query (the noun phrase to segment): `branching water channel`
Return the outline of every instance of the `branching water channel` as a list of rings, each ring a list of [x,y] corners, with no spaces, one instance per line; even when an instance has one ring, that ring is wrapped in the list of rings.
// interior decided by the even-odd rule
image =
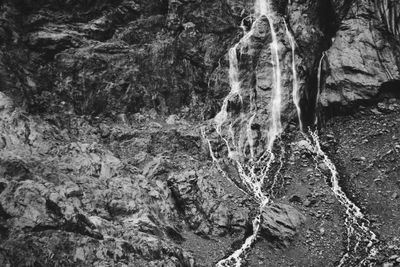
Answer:
[[[283,144],[278,141],[283,131],[281,119],[282,99],[281,63],[279,57],[280,44],[277,38],[276,27],[283,27],[292,49],[292,72],[293,86],[292,95],[299,122],[300,130],[303,131],[303,126],[301,120],[300,97],[296,67],[296,42],[288,27],[287,23],[283,20],[283,25],[279,25],[278,21],[282,21],[274,11],[270,0],[256,0],[254,9],[255,13],[252,25],[248,32],[242,24],[243,36],[229,51],[229,71],[230,93],[225,97],[220,112],[214,117],[214,124],[215,130],[227,148],[228,153],[227,157],[235,163],[241,182],[246,187],[246,193],[252,196],[259,205],[259,211],[253,220],[253,230],[251,235],[247,237],[241,247],[229,256],[219,261],[216,266],[220,267],[229,266],[241,266],[247,254],[256,240],[261,226],[262,212],[266,205],[272,202],[276,180],[283,165],[282,158],[285,153]],[[242,110],[238,119],[232,122],[228,108],[230,102],[238,99],[243,106],[243,99],[242,94],[247,88],[242,88],[239,69],[238,52],[242,52],[240,48],[248,45],[258,23],[265,18],[268,22],[272,41],[269,45],[271,53],[270,57],[273,68],[273,86],[269,106],[270,119],[266,131],[265,150],[261,153],[255,153],[256,140],[252,132],[252,126],[257,115],[257,109],[245,115]],[[341,260],[339,266],[345,266],[348,259],[353,251],[357,251],[363,242],[367,242],[366,249],[368,256],[358,264],[363,265],[377,253],[375,246],[378,241],[376,236],[368,227],[368,223],[361,211],[346,195],[339,185],[339,175],[334,164],[322,149],[319,140],[318,133],[310,131],[303,135],[312,147],[315,160],[323,162],[328,168],[330,172],[330,180],[332,191],[338,200],[346,208],[346,216],[345,223],[347,231],[348,240],[345,254]],[[203,132],[203,137],[208,143],[211,156],[218,169],[229,180],[229,175],[222,170],[219,160],[215,155],[213,147],[205,132]],[[316,107],[318,102],[321,88],[321,69],[323,57],[318,68],[318,89]],[[266,179],[271,185],[270,190],[263,190]],[[273,164],[278,165],[274,172],[271,168]],[[242,127],[235,127],[238,123]]]

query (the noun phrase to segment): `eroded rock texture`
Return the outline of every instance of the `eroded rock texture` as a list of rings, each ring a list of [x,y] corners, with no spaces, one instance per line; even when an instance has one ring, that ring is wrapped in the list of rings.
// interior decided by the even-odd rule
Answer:
[[[322,104],[327,107],[333,105],[337,105],[346,106],[365,101],[373,100],[379,94],[382,84],[389,81],[399,79],[399,69],[398,65],[399,55],[399,42],[397,30],[397,23],[393,24],[388,16],[398,20],[397,11],[400,7],[398,3],[370,1],[358,1],[353,4],[342,22],[331,46],[327,52],[327,77],[325,83],[325,89],[322,95]]]
[[[243,35],[242,25],[248,31],[253,19],[253,1],[229,0],[0,0],[0,266],[212,266],[237,248],[252,231],[252,221],[258,211],[257,203],[240,180],[237,169],[227,160],[216,166],[210,157],[210,151],[201,131],[218,112],[229,89],[229,50]],[[301,98],[302,120],[307,127],[313,122],[320,105],[326,109],[346,108],[386,96],[398,96],[400,59],[399,38],[399,4],[395,1],[347,0],[275,0],[272,5],[278,15],[274,25],[277,34],[282,74],[282,122],[292,132],[297,119],[293,98],[292,50],[284,22],[296,41],[295,59]],[[343,232],[339,215],[325,215],[313,209],[319,199],[333,206],[322,185],[318,185],[324,196],[302,186],[290,206],[285,195],[288,185],[298,185],[295,162],[302,167],[311,155],[296,151],[291,155],[283,153],[282,159],[291,161],[290,173],[285,176],[286,166],[278,177],[280,190],[275,197],[281,201],[265,208],[262,214],[261,240],[273,252],[276,248],[270,240],[284,241],[287,246],[299,239],[297,255],[308,255],[302,248],[313,234],[303,231],[309,217],[321,218],[324,223],[311,223],[313,230],[331,226],[330,239],[333,246],[341,246]],[[273,66],[271,62],[271,30],[266,18],[258,21],[250,41],[237,47],[243,102],[241,108],[243,117],[248,119],[254,109],[258,110],[253,129],[260,129],[269,123],[273,81]],[[214,146],[214,153],[222,159],[227,150],[214,134],[209,137]],[[339,248],[328,247],[329,263],[333,265],[339,260]],[[239,98],[229,102],[229,111],[238,115]],[[317,80],[319,63],[324,51],[320,84]],[[260,256],[249,265],[266,266]],[[323,255],[311,245],[312,255]],[[303,266],[322,262],[304,260]],[[302,169],[301,179],[309,181],[306,172]],[[259,141],[259,150],[263,151],[265,144]],[[260,132],[260,139],[264,139],[266,132]],[[316,100],[319,87],[322,97]]]

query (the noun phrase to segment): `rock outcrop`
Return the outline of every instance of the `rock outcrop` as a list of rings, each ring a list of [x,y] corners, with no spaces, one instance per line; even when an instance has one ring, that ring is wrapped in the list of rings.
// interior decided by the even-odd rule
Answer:
[[[385,3],[376,1],[355,1],[351,7],[347,15],[341,23],[339,29],[334,38],[332,45],[326,53],[327,57],[325,64],[325,79],[322,83],[323,90],[321,97],[321,102],[324,107],[336,106],[353,106],[359,103],[370,101],[374,101],[380,92],[381,85],[386,82],[400,79],[399,63],[399,56],[400,46],[397,29],[387,17],[380,11],[382,7],[385,11],[388,8],[396,21],[396,12],[400,7],[398,3],[388,4],[385,8]]]
[[[203,139],[201,130],[210,125],[229,91],[229,49],[240,40],[253,22],[253,1],[235,0],[82,0],[39,0],[0,0],[0,266],[211,266],[224,257],[249,235],[258,206],[247,187],[240,181],[236,166],[224,158],[228,151],[216,132],[207,132],[209,140],[215,148],[212,152],[220,159],[219,165],[211,160],[209,144]],[[284,24],[295,39],[295,59],[303,121],[306,126],[313,125],[317,100],[325,108],[354,106],[361,102],[373,101],[384,93],[398,97],[400,60],[399,37],[399,4],[393,1],[363,0],[301,0],[283,1],[273,0],[273,7],[277,15],[273,25],[277,34],[282,76],[282,121],[285,127],[297,118],[293,99],[292,46]],[[258,112],[251,125],[259,140],[264,140],[267,133],[263,130],[270,120],[274,65],[271,61],[271,28],[265,17],[255,23],[253,36],[236,46],[243,103],[238,98],[229,100],[228,109],[234,119],[248,120],[254,110]],[[303,210],[283,204],[273,204],[263,210],[261,235],[267,240],[294,241],[305,220]],[[276,175],[277,182],[266,181],[262,190],[284,191],[291,178]],[[311,155],[307,144],[298,143],[297,154],[305,151],[303,160]],[[327,54],[322,63],[321,84],[317,84],[318,65],[324,50]],[[264,152],[266,143],[256,141],[260,155]],[[234,125],[247,134],[249,130],[239,123]],[[281,161],[289,157],[282,146]],[[270,170],[285,168],[274,162]],[[318,87],[322,97],[316,100]]]

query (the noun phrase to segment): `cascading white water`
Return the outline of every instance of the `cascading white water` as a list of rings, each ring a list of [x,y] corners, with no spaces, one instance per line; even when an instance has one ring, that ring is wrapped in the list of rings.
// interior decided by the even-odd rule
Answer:
[[[270,44],[272,56],[273,59],[271,61],[273,66],[274,74],[274,87],[272,92],[271,125],[268,132],[268,149],[272,151],[273,145],[277,136],[281,134],[282,130],[281,115],[282,93],[281,82],[281,71],[279,57],[279,44],[277,39],[277,35],[274,26],[274,19],[275,15],[272,11],[271,5],[270,1],[266,0],[256,0],[257,5],[260,9],[255,11],[259,13],[259,16],[266,16],[268,20],[270,28],[272,40],[272,43]]]
[[[286,30],[286,34],[288,37],[291,46],[292,52],[292,66],[293,84],[292,97],[296,108],[298,119],[300,131],[303,131],[303,126],[301,118],[300,97],[299,87],[298,82],[296,64],[295,49],[296,45],[294,37],[289,30],[289,29],[285,20],[284,21],[285,28]]]
[[[216,129],[218,133],[221,133],[221,128],[224,122],[227,120],[228,112],[227,110],[229,101],[237,95],[241,100],[240,87],[241,87],[239,77],[239,70],[237,56],[237,49],[238,43],[229,50],[229,78],[231,90],[230,92],[224,100],[220,112],[215,116],[214,120],[216,124]]]
[[[241,266],[244,257],[256,239],[261,227],[261,215],[265,206],[271,202],[270,198],[274,196],[274,189],[278,186],[277,178],[283,165],[284,145],[280,145],[281,149],[278,170],[270,177],[271,187],[267,193],[263,193],[263,187],[272,165],[277,158],[274,152],[275,142],[282,132],[281,114],[282,96],[281,73],[279,54],[279,44],[274,26],[276,15],[272,10],[270,0],[255,0],[255,18],[250,30],[247,33],[242,23],[244,34],[240,41],[229,50],[229,80],[231,90],[224,100],[220,111],[214,118],[215,129],[228,149],[228,156],[236,165],[242,183],[247,187],[248,191],[259,203],[259,211],[252,224],[253,232],[245,241],[241,247],[228,257],[218,262],[216,266],[221,267]],[[270,109],[271,115],[267,131],[266,149],[261,156],[255,155],[255,140],[253,134],[252,125],[258,114],[255,110],[250,117],[241,112],[240,117],[230,123],[228,129],[223,128],[229,120],[228,103],[238,97],[243,105],[241,82],[239,73],[238,50],[239,46],[242,48],[248,46],[257,24],[264,18],[268,19],[272,41],[270,45],[271,55],[271,61],[273,68],[273,85]],[[315,155],[327,165],[331,173],[332,190],[342,205],[346,207],[347,218],[345,222],[349,233],[348,247],[347,251],[350,252],[350,236],[357,230],[369,238],[370,257],[376,252],[374,245],[377,240],[375,234],[361,221],[365,220],[359,208],[349,200],[339,185],[338,178],[338,173],[335,166],[321,149],[317,133],[311,133],[310,144],[314,143]],[[284,20],[286,33],[292,49],[293,100],[295,104],[301,132],[303,127],[301,120],[300,97],[295,57],[295,40]],[[217,158],[214,154],[211,143],[203,131],[203,138],[207,140],[211,156],[220,171],[230,181],[229,175],[223,171]],[[316,109],[318,104],[321,84],[321,75],[324,53],[320,61],[318,71],[318,91],[316,101]],[[346,262],[348,252],[342,259],[340,267]],[[238,121],[239,130],[235,131],[235,126]],[[246,144],[248,145],[250,157],[246,151]],[[242,131],[243,121],[247,125]]]
[[[220,112],[215,116],[214,121],[216,125],[216,129],[219,134],[221,134],[221,128],[223,124],[227,121],[228,117],[228,104],[235,96],[239,97],[242,103],[241,88],[241,84],[239,70],[239,66],[237,54],[237,51],[239,44],[247,42],[254,31],[253,26],[249,32],[246,32],[245,28],[242,21],[241,29],[243,29],[244,35],[239,42],[232,47],[229,51],[229,76],[230,90],[229,94],[225,98],[222,105]]]
[[[331,189],[340,203],[346,208],[346,215],[345,224],[347,228],[347,251],[342,258],[338,266],[339,267],[343,266],[350,255],[351,247],[351,238],[356,237],[355,251],[364,237],[368,242],[367,247],[368,255],[359,265],[361,266],[378,253],[377,247],[374,247],[378,242],[376,234],[370,230],[366,224],[370,223],[365,218],[360,208],[353,203],[345,194],[339,184],[339,174],[335,166],[321,147],[317,131],[314,132],[310,131],[311,140],[309,140],[310,144],[314,146],[314,152],[316,156],[315,161],[321,160],[326,165],[330,172]]]
[[[236,49],[239,44],[246,45],[254,31],[255,26],[264,16],[268,20],[271,32],[272,42],[270,45],[271,53],[271,61],[273,68],[274,76],[271,104],[271,117],[267,135],[267,150],[257,160],[254,151],[254,141],[251,127],[255,118],[258,113],[254,113],[247,122],[246,135],[250,150],[250,160],[241,161],[240,156],[246,155],[239,149],[231,149],[226,138],[222,137],[226,144],[231,158],[236,163],[240,178],[259,203],[259,212],[253,221],[253,233],[247,238],[242,246],[231,255],[217,264],[218,267],[227,266],[241,266],[243,256],[250,248],[255,241],[260,230],[261,216],[262,211],[266,205],[270,202],[270,198],[264,194],[262,189],[266,177],[275,158],[273,151],[273,147],[276,139],[282,132],[281,116],[282,93],[281,82],[281,71],[279,57],[279,45],[276,32],[274,28],[274,14],[268,0],[256,0],[255,5],[255,19],[250,31],[246,33],[240,41],[232,49]],[[240,92],[240,85],[238,72],[239,68],[231,67],[230,72],[231,93],[225,99],[221,111],[216,117],[216,123],[217,131],[221,136],[221,129],[222,125],[227,119],[227,115],[226,104],[236,92]],[[230,66],[237,66],[237,54],[235,58],[230,58]],[[231,136],[234,138],[232,127],[230,127]],[[275,180],[272,185],[275,186]],[[236,153],[231,152],[236,150]],[[277,175],[273,177],[276,179]]]

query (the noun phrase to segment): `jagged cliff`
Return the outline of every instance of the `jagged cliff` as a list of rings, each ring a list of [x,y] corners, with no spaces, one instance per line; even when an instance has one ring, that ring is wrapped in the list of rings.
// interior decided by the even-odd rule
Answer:
[[[0,199],[0,266],[212,266],[235,251],[252,232],[258,204],[241,180],[240,170],[225,156],[227,149],[211,126],[231,88],[229,51],[235,44],[238,74],[242,90],[240,97],[230,99],[227,108],[229,112],[248,121],[255,106],[258,112],[250,127],[257,135],[257,151],[265,151],[264,128],[270,121],[276,66],[271,62],[273,30],[266,19],[255,20],[255,10],[253,1],[225,0],[39,0],[0,0]],[[260,239],[248,256],[248,266],[335,266],[349,252],[347,266],[363,263],[366,252],[362,249],[352,251],[355,243],[365,246],[366,240],[352,239],[344,209],[332,194],[328,168],[304,141],[299,131],[297,113],[305,129],[316,121],[325,132],[322,144],[338,166],[342,186],[351,199],[362,208],[379,237],[378,253],[364,264],[395,264],[400,247],[397,205],[399,201],[398,156],[400,152],[398,118],[400,107],[398,103],[400,80],[400,4],[395,1],[362,0],[284,1],[272,1],[281,74],[283,135],[278,138],[282,144],[281,165],[271,167],[276,173],[273,183],[266,182],[263,189],[273,191],[274,204],[261,211]],[[300,113],[293,102],[294,71],[297,75]],[[250,29],[249,42],[239,42]],[[218,166],[212,160],[218,156]],[[337,115],[347,116],[328,120]]]

